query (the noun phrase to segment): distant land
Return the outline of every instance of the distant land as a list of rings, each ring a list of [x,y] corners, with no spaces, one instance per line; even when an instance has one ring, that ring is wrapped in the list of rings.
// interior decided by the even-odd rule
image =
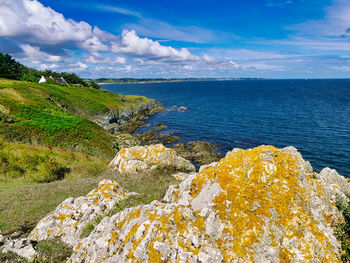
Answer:
[[[100,78],[94,80],[99,84],[104,84],[125,83],[145,83],[164,82],[168,82],[187,81],[213,81],[234,80],[263,80],[267,78],[168,78],[118,78]]]

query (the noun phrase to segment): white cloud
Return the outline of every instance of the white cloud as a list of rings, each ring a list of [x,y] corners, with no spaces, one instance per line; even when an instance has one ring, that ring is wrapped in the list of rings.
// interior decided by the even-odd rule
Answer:
[[[232,65],[232,67],[236,69],[240,68],[240,66],[235,62],[231,60],[230,59],[230,63],[229,61],[230,65]]]
[[[95,64],[104,64],[109,65],[124,64],[126,63],[126,59],[123,57],[114,57],[116,58],[105,57],[98,53],[92,53],[92,54],[85,57],[85,61],[86,63]]]
[[[206,54],[204,54],[202,58],[203,58],[203,60],[209,63],[212,63],[216,61],[214,58]]]
[[[127,9],[115,6],[102,5],[98,5],[97,8],[103,10],[111,12],[113,12],[125,15],[132,16],[140,18],[142,18],[142,15],[140,13]]]
[[[33,63],[38,64],[36,63],[47,62],[57,62],[61,61],[61,57],[59,56],[50,55],[44,52],[40,51],[40,48],[38,47],[34,47],[28,44],[22,44],[21,47],[28,59]]]
[[[41,64],[39,67],[39,70],[44,70],[48,69],[53,70],[57,69],[59,66],[56,64],[48,64],[50,65],[45,64]]]
[[[325,8],[325,14],[324,18],[316,20],[310,20],[300,24],[288,26],[287,29],[295,30],[299,32],[299,34],[310,35],[310,36],[337,37],[344,36],[348,34],[348,30],[350,27],[350,2],[347,0],[333,0],[331,5]]]
[[[0,3],[0,36],[5,37],[16,37],[16,38],[29,40],[35,43],[42,43],[52,44],[70,41],[84,41],[92,36],[92,29],[90,25],[85,22],[79,22],[69,19],[65,19],[63,15],[55,11],[49,7],[46,7],[36,0],[16,0],[6,1],[2,0]]]
[[[149,59],[158,59],[164,61],[170,61],[174,62],[179,61],[193,61],[200,59],[196,56],[192,55],[186,48],[182,48],[179,50],[171,47],[165,46],[160,45],[160,43],[147,38],[141,38],[137,35],[135,31],[123,30],[121,37],[121,41],[112,43],[111,52],[128,54],[134,56],[145,57]]]
[[[184,68],[182,69],[187,70],[192,70],[195,68],[191,65],[186,65],[182,67]]]

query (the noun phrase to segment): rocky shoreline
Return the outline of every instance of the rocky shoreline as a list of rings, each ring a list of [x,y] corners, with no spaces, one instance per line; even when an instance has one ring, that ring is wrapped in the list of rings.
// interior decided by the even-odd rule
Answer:
[[[182,139],[172,133],[162,132],[161,131],[167,128],[164,124],[158,124],[144,132],[133,135],[138,129],[145,126],[144,120],[146,120],[149,116],[166,110],[159,101],[152,100],[151,101],[136,108],[130,107],[121,111],[110,111],[102,115],[95,116],[92,120],[102,127],[108,132],[115,135],[118,144],[120,148],[127,147],[152,145],[160,143],[175,150],[179,155],[188,160],[195,163],[196,167],[218,161],[222,157],[218,152],[219,146],[215,146],[209,142],[201,141],[195,141],[187,143],[179,142]],[[175,107],[182,111],[187,108],[183,106]]]

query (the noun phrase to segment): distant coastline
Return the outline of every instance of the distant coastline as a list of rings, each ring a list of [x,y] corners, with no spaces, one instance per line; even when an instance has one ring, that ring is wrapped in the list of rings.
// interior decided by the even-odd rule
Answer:
[[[148,79],[125,78],[113,78],[109,79],[105,78],[95,79],[98,85],[111,84],[123,84],[144,83],[154,83],[173,82],[177,82],[198,81],[218,81],[237,80],[268,80],[268,78],[184,78],[164,79],[156,79],[152,78]]]

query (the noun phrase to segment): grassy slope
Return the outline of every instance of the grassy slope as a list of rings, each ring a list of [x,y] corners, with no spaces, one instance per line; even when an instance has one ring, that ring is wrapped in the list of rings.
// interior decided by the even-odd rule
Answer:
[[[34,144],[36,143],[53,146],[57,146],[98,156],[110,158],[116,153],[113,147],[113,137],[105,132],[102,128],[89,120],[96,115],[104,113],[110,110],[121,109],[141,104],[150,100],[142,96],[126,96],[129,102],[122,102],[122,95],[102,90],[82,87],[69,87],[45,84],[41,84],[3,79],[0,79],[0,113],[15,121],[14,123],[0,122],[0,133],[8,140],[14,140]]]
[[[82,153],[78,153],[40,146],[32,146],[23,144],[4,142],[0,143],[0,230],[4,233],[10,232],[20,228],[20,225],[25,221],[34,224],[57,206],[61,202],[65,199],[71,196],[77,197],[83,195],[95,188],[101,179],[100,174],[104,172],[107,168],[108,161],[97,157],[93,157]],[[65,179],[43,184],[40,182],[51,181],[50,178],[55,176],[55,171],[57,167],[65,167],[69,169],[65,175]]]
[[[113,146],[115,142],[114,137],[106,132],[96,124],[89,120],[95,116],[111,110],[120,109],[138,105],[150,101],[142,96],[127,96],[128,102],[122,102],[123,95],[90,88],[68,87],[19,81],[0,79],[0,225],[0,232],[7,233],[20,229],[21,224],[26,221],[31,225],[36,223],[66,198],[86,195],[89,191],[97,187],[98,182],[104,178],[111,178],[112,174],[103,174],[110,159],[114,157],[116,150]]]

